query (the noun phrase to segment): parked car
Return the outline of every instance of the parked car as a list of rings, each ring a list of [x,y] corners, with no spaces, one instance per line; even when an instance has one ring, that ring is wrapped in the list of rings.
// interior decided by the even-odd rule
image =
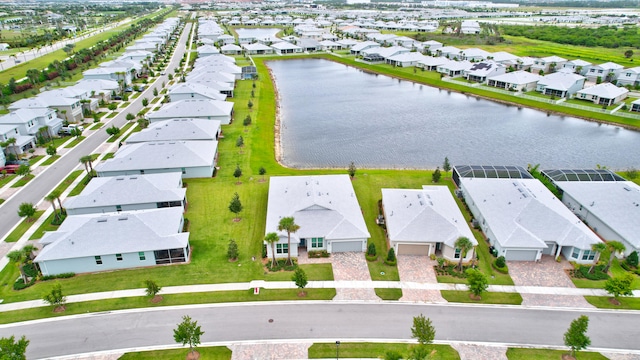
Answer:
[[[140,86],[137,91],[139,92],[143,92],[146,88],[145,86]]]
[[[15,174],[17,170],[19,167],[19,165],[7,165],[3,167],[0,167],[0,172],[5,171],[6,171],[7,174]]]
[[[68,126],[64,126],[59,130],[59,134],[70,135],[74,129],[76,129],[82,132],[84,129],[85,128],[81,125],[75,124],[69,124]]]
[[[112,99],[115,100],[121,100],[124,99],[120,96],[113,96]]]
[[[161,71],[160,75],[161,74],[162,75],[166,75],[166,71],[165,70]]]
[[[126,92],[133,92],[133,88],[132,87],[128,87],[123,90]]]
[[[18,165],[16,166],[25,165],[30,165],[30,164],[28,160],[24,160],[20,159],[18,160],[7,160],[5,164],[6,165]]]

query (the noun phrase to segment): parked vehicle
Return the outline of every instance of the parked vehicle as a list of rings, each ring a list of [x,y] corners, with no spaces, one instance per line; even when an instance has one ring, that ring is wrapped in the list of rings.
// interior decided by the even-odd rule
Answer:
[[[123,90],[126,92],[133,92],[133,88],[132,87],[128,87]]]
[[[25,165],[30,165],[29,161],[27,160],[23,160],[19,159],[21,160],[7,160],[5,164],[6,165],[18,165],[16,166]]]
[[[61,134],[70,135],[75,128],[81,132],[85,129],[84,128],[82,125],[75,124],[69,124],[68,126],[64,126],[59,130],[59,134]]]
[[[136,90],[139,92],[143,92],[146,88],[145,86],[141,86]]]
[[[124,99],[120,96],[113,96],[112,99],[115,100],[121,100]]]
[[[15,174],[17,170],[19,167],[19,165],[7,165],[3,167],[0,167],[0,172],[5,171],[6,171],[7,174]]]

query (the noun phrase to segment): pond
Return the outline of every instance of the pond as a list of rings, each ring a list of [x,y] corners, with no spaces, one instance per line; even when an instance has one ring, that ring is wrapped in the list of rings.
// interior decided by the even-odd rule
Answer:
[[[282,163],[297,168],[346,168],[352,160],[359,168],[434,168],[442,164],[445,157],[453,164],[518,165],[541,164],[541,168],[592,168],[599,164],[616,170],[640,166],[640,132],[632,131],[616,126],[601,124],[570,117],[550,115],[540,111],[512,106],[380,75],[366,73],[358,69],[321,59],[298,59],[269,62],[280,98]]]
[[[276,28],[239,28],[235,30],[239,39],[242,38],[267,39],[271,39],[276,37],[276,34],[282,29]]]

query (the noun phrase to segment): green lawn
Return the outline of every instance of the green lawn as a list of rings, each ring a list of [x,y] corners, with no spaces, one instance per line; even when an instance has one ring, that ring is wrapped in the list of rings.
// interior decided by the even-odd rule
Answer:
[[[83,171],[81,170],[75,170],[66,177],[55,189],[57,191],[62,192],[68,188],[73,182]]]
[[[43,158],[44,158],[45,155],[36,155],[38,156],[33,156],[28,160],[30,165],[32,166],[36,163]]]
[[[598,308],[605,309],[613,309],[636,310],[640,310],[640,298],[626,297],[619,297],[618,299],[621,305],[614,305],[608,300],[612,297],[589,296],[585,296],[585,299],[592,305]]]
[[[509,360],[529,360],[533,359],[540,360],[557,360],[561,359],[563,354],[568,354],[569,351],[560,350],[540,349],[516,348],[508,348],[506,355]],[[599,353],[581,351],[576,354],[576,360],[605,360],[608,359]]]
[[[78,136],[80,137],[76,137],[75,139],[65,146],[65,148],[72,148],[76,146],[78,144],[85,139],[85,136]]]
[[[25,219],[20,222],[18,226],[8,235],[4,241],[9,243],[16,242],[21,238],[24,234],[34,223],[44,212],[44,210],[38,210],[35,214],[31,220]]]
[[[412,344],[392,343],[357,343],[341,342],[339,349],[339,358],[382,358],[388,351],[394,351],[403,355],[403,358],[408,358],[412,347],[417,345]],[[309,349],[308,354],[310,359],[323,359],[336,357],[336,343],[315,343]],[[429,345],[428,347],[436,351],[434,355],[428,359],[432,360],[455,360],[460,358],[456,350],[448,345]]]
[[[398,288],[374,288],[375,292],[377,296],[381,298],[383,300],[398,300],[402,297],[403,293],[402,294],[402,289]]]
[[[254,296],[253,289],[248,290],[190,293],[163,295],[163,300],[158,303],[153,303],[146,297],[135,297],[112,299],[66,304],[66,310],[62,313],[54,313],[51,307],[41,307],[7,312],[3,312],[0,318],[0,323],[4,324],[13,322],[56,317],[95,312],[150,307],[179,306],[178,305],[232,302],[279,301],[320,300],[331,300],[336,294],[335,289],[306,289],[307,297],[298,297],[298,289],[282,289],[278,290],[260,289],[260,294]],[[56,281],[49,281],[38,284],[41,288],[49,291]],[[57,279],[62,285],[63,290],[67,295],[67,286],[72,279]],[[19,275],[16,265],[6,267],[14,270],[13,277],[9,278],[12,283]],[[135,285],[138,289],[143,287],[145,283],[141,282]],[[87,276],[80,275],[75,277],[87,280]],[[159,285],[164,286],[162,281],[158,280]],[[32,287],[21,291],[29,291]],[[3,283],[8,279],[2,279]]]
[[[145,360],[168,359],[183,359],[189,351],[189,347],[182,349],[161,350],[126,353],[119,358],[119,360]],[[232,354],[231,350],[226,347],[198,347],[197,350],[200,355],[200,359],[207,360],[220,360],[231,359]]]
[[[54,155],[47,158],[42,164],[41,162],[41,166],[46,166],[50,165],[60,158],[60,155]]]
[[[96,122],[98,123],[95,123],[89,127],[89,130],[95,130],[99,129],[105,125],[101,122]]]
[[[114,158],[115,154],[114,152],[110,152],[110,153],[105,154],[102,159],[103,160],[107,160],[113,158]]]
[[[7,174],[6,176],[2,176],[0,173],[0,187],[2,187],[14,179],[14,178],[18,176],[14,174]]]
[[[79,195],[89,182],[90,178],[88,174],[83,177],[83,178],[70,192],[67,196],[75,196]]]
[[[591,280],[587,279],[571,278],[572,281],[576,287],[581,288],[594,288],[603,289],[605,284],[606,280]],[[617,276],[622,276],[628,272],[621,267],[618,259],[614,258],[612,262],[609,274],[614,277]],[[633,274],[634,280],[632,284],[632,289],[636,290],[640,289],[640,279],[637,275]],[[608,259],[608,251],[601,255],[601,260]]]
[[[496,304],[519,305],[522,303],[522,297],[517,293],[484,292],[481,296],[481,300],[472,300],[469,296],[471,292],[465,291],[457,291],[441,290],[441,294],[444,299],[450,302],[465,303],[488,304]]]
[[[47,218],[38,228],[34,233],[28,240],[32,240],[41,239],[44,234],[45,231],[55,231],[58,229],[59,225],[53,225],[52,222],[54,218],[54,214],[52,212]]]
[[[10,187],[14,188],[21,187],[25,185],[35,177],[35,175],[31,174],[30,174],[22,176],[17,182],[16,182]]]
[[[108,118],[112,118],[118,115],[118,112],[116,111],[114,111],[110,113],[105,117]]]
[[[108,143],[112,143],[114,142],[132,126],[136,123],[133,122],[129,122],[123,126],[118,134],[114,136],[111,136],[107,141]]]

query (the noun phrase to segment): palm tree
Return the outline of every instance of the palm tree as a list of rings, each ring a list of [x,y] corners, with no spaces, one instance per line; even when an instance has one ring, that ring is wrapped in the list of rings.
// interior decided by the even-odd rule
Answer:
[[[33,256],[33,252],[37,250],[39,250],[34,245],[30,244],[23,246],[22,252],[23,252],[25,257],[29,262],[33,260],[35,257]]]
[[[60,211],[61,216],[62,215],[66,213],[61,202],[61,201],[60,197],[62,193],[63,192],[58,189],[54,189],[51,193],[50,195],[56,198],[58,202]]]
[[[84,165],[88,175],[91,177],[93,176],[92,160],[93,160],[91,155],[85,155],[80,158],[79,161]]]
[[[8,139],[7,139],[5,143],[7,147],[11,146],[15,156],[17,157],[18,155],[17,149],[15,147],[16,142],[17,142],[16,138],[12,137]]]
[[[48,126],[43,126],[39,128],[38,131],[43,134],[47,134],[46,135],[47,142],[52,140],[51,137],[50,131]]]
[[[275,244],[279,239],[278,235],[274,232],[267,233],[264,239],[267,243],[271,244],[272,254],[272,268],[276,265],[275,248]]]
[[[608,241],[606,244],[607,249],[610,251],[610,256],[607,265],[603,271],[603,272],[607,273],[610,267],[614,257],[617,252],[624,252],[626,249],[625,245],[618,241]]]
[[[459,237],[454,244],[455,248],[460,250],[460,258],[458,266],[459,270],[462,271],[462,263],[467,254],[469,250],[473,249],[473,244],[468,238],[464,237]]]
[[[598,242],[600,243],[593,244],[591,247],[591,251],[595,252],[598,254],[594,257],[594,261],[589,270],[589,273],[592,273],[599,260],[601,253],[607,249],[607,245],[602,242]]]
[[[10,260],[12,262],[16,263],[19,269],[22,278],[24,283],[28,283],[28,280],[25,272],[24,271],[23,267],[25,259],[25,254],[23,251],[17,250],[13,250],[7,254],[7,256]]]
[[[50,201],[53,207],[54,215],[54,216],[57,222],[60,220],[59,215],[57,211],[56,205],[56,201],[57,197],[52,193],[45,197],[45,200]]]
[[[283,217],[280,221],[278,227],[278,231],[286,231],[288,239],[287,256],[288,256],[287,261],[289,265],[293,265],[291,258],[291,248],[290,243],[291,233],[297,232],[301,227],[295,223],[294,217]]]

